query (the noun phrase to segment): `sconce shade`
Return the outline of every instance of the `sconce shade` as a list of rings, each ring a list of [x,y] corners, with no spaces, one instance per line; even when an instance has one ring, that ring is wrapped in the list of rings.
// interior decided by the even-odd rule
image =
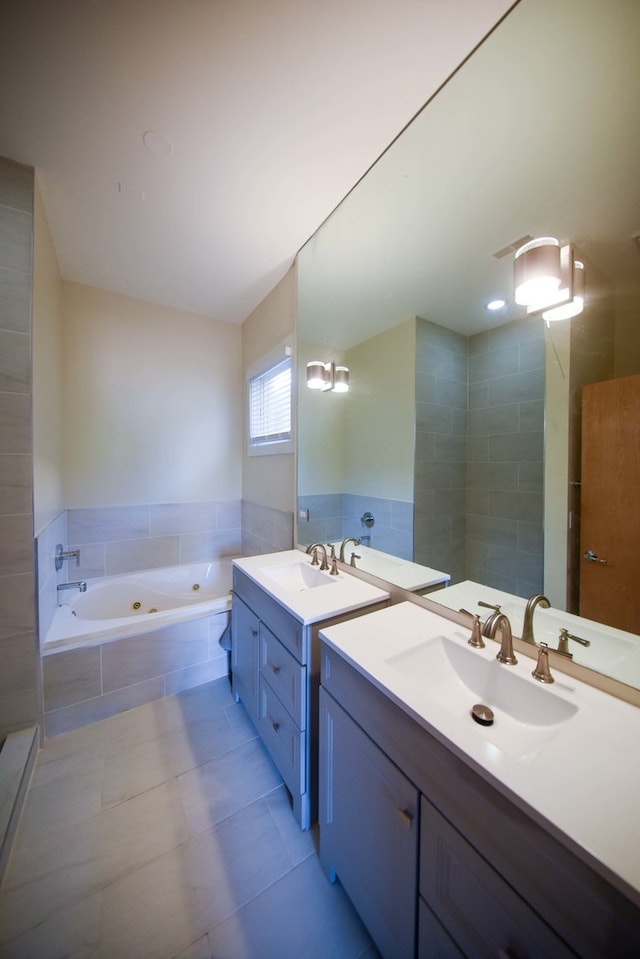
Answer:
[[[542,315],[547,322],[557,321],[568,319],[581,313],[584,307],[585,276],[584,265],[580,260],[573,260],[573,269],[572,297],[568,302],[544,311]]]
[[[307,364],[307,386],[311,389],[319,390],[324,388],[327,380],[324,362],[318,361],[312,361]]]
[[[527,305],[548,302],[553,299],[561,283],[561,269],[560,246],[558,240],[552,237],[543,237],[531,241],[518,249],[515,255],[514,270],[515,299],[518,304]]]
[[[349,389],[349,371],[347,367],[343,366],[339,366],[335,368],[334,381],[334,392],[347,392]]]
[[[331,391],[340,393],[349,391],[349,371],[347,367],[343,366],[336,367],[334,361],[324,362],[315,360],[307,363],[307,385],[310,389],[319,390],[326,392]]]

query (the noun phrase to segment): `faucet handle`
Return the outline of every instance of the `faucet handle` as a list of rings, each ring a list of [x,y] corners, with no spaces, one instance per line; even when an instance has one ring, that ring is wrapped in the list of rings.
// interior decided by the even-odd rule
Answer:
[[[474,648],[484,648],[485,644],[482,635],[482,627],[479,615],[477,614],[471,614],[473,615],[470,639],[468,639],[468,644]]]
[[[531,675],[537,680],[546,684],[550,684],[555,681],[550,671],[549,664],[549,654],[548,643],[540,642],[539,647],[538,658],[536,666]]]
[[[334,551],[331,557],[331,562],[330,575],[337,576],[339,573],[337,565],[337,558]]]

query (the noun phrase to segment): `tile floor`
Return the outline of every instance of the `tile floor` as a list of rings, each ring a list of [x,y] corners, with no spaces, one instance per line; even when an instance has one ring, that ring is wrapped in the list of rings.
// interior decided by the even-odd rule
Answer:
[[[0,897],[0,956],[9,959],[243,959],[379,959],[376,950],[339,885],[328,884],[315,855],[315,833],[301,833],[292,817],[283,784],[241,706],[233,701],[226,678],[148,704],[49,740],[41,750]]]

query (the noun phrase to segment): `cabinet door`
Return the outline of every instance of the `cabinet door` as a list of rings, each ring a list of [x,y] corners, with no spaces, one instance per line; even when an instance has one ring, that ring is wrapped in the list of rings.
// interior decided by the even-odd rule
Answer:
[[[415,953],[416,921],[416,880],[418,841],[418,794],[416,789],[322,687],[320,693],[320,858],[329,877],[341,882],[381,953],[387,959],[412,959]]]
[[[234,595],[232,603],[232,684],[234,695],[241,700],[253,722],[257,722],[258,712],[259,631],[260,625],[258,618],[247,605]]]
[[[575,955],[536,913],[511,888],[439,812],[423,796],[421,815],[420,894],[464,955],[476,959],[494,959],[499,956],[521,959],[575,959]],[[433,950],[429,930],[421,930],[419,959],[431,959],[439,955],[440,941],[437,937]],[[430,917],[424,912],[427,923]]]

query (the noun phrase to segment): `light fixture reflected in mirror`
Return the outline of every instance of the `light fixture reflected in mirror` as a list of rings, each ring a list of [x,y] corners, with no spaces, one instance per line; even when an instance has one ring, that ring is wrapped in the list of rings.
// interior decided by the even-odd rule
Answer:
[[[546,310],[542,314],[547,323],[561,320],[568,319],[581,313],[584,306],[584,295],[585,283],[584,264],[578,260],[573,260],[573,285],[572,283],[573,294],[572,299],[562,305]]]
[[[573,248],[570,243],[561,246],[558,240],[550,236],[532,240],[516,251],[514,262],[515,301],[526,306],[528,315],[541,313],[547,323],[572,317],[582,312],[584,301],[584,263],[574,259]]]
[[[535,303],[550,303],[561,287],[561,262],[559,241],[552,237],[542,237],[530,241],[516,251],[514,262],[515,302],[528,307]]]
[[[315,360],[307,363],[307,386],[311,389],[324,391],[345,392],[349,391],[349,369],[345,366],[336,366],[332,360],[326,363]]]

